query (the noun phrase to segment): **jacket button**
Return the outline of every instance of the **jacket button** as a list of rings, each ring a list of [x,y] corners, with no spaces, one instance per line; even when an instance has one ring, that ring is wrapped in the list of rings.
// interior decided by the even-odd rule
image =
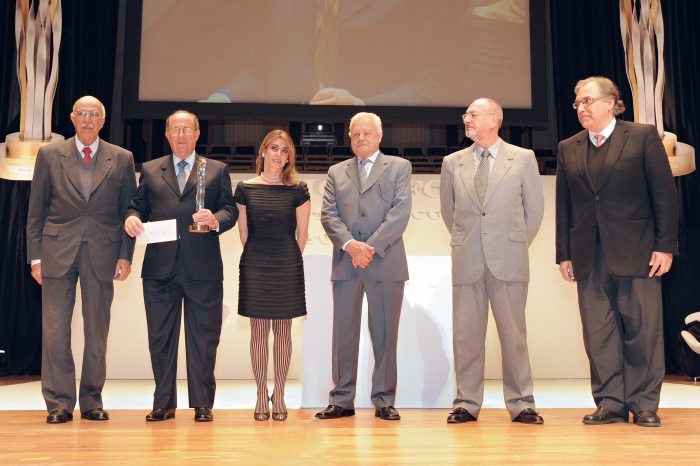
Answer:
[[[484,217],[486,216],[486,212],[482,212],[481,216],[482,214],[482,217]]]
[[[594,198],[596,201],[599,200],[599,196],[596,195]]]

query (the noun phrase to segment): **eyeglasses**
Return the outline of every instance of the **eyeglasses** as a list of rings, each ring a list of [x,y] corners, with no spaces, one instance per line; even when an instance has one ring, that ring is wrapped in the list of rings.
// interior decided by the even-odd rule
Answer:
[[[593,103],[599,100],[603,99],[603,97],[591,98],[593,97],[584,97],[584,98],[577,100],[573,102],[572,106],[576,111],[580,105],[582,105],[587,108]]]
[[[81,110],[77,111],[74,111],[73,114],[78,117],[83,118],[87,118],[85,117],[89,116],[95,119],[100,118],[104,116],[105,115],[100,112],[95,110],[91,111],[85,110]]]
[[[474,119],[481,115],[494,115],[494,113],[480,113],[473,111],[472,112],[468,112],[463,114],[462,117],[462,121],[465,122],[470,116],[473,120]]]
[[[172,127],[174,128],[169,128],[167,131],[171,136],[176,137],[180,135],[181,133],[188,137],[192,135],[193,135],[196,130],[192,128],[186,128]]]

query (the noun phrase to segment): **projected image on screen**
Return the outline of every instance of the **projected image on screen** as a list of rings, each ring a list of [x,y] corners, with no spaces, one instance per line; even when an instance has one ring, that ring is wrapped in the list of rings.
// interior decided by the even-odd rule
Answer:
[[[265,103],[334,105],[462,106],[480,95],[494,97],[508,108],[528,108],[532,106],[530,68],[529,11],[528,0],[201,0],[143,0],[139,101],[159,101]]]

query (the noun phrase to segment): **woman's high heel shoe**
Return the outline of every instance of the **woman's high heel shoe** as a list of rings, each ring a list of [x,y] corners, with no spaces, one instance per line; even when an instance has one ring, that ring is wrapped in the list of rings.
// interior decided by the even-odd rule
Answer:
[[[267,403],[265,403],[265,411],[259,412],[254,412],[254,419],[257,421],[265,421],[269,419],[270,418],[270,414],[269,409],[268,407],[270,402],[270,398],[268,396]],[[256,407],[257,409],[257,404]]]
[[[288,413],[287,411],[276,413],[278,412],[274,412],[274,402],[275,396],[274,392],[271,398],[272,399],[270,399],[273,405],[273,408],[272,419],[276,421],[284,421],[287,419]]]
[[[285,411],[286,412],[276,413],[273,412],[272,415],[273,420],[278,421],[284,421],[287,419],[288,413]]]

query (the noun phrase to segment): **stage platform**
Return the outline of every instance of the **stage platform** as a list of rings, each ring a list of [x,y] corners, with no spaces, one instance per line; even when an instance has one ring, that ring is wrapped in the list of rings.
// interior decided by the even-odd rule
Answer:
[[[400,409],[403,420],[396,422],[378,420],[371,409],[358,409],[355,417],[325,421],[314,418],[317,409],[301,409],[301,384],[291,380],[286,394],[290,417],[284,422],[255,422],[252,417],[255,389],[253,381],[219,380],[213,423],[193,423],[191,409],[178,409],[176,419],[159,423],[146,423],[143,418],[150,408],[153,383],[147,380],[107,380],[103,395],[112,419],[103,423],[80,421],[77,409],[75,421],[62,425],[47,425],[39,380],[16,378],[0,380],[0,464],[246,464],[626,464],[700,464],[700,454],[696,441],[700,436],[700,385],[681,377],[668,377],[663,385],[660,412],[663,424],[662,428],[641,428],[629,423],[586,427],[580,419],[593,408],[588,379],[535,380],[535,393],[538,409],[546,421],[541,427],[511,423],[503,404],[500,380],[487,380],[484,406],[478,422],[461,425],[446,425],[447,409]],[[187,407],[185,381],[178,381],[180,407]]]

